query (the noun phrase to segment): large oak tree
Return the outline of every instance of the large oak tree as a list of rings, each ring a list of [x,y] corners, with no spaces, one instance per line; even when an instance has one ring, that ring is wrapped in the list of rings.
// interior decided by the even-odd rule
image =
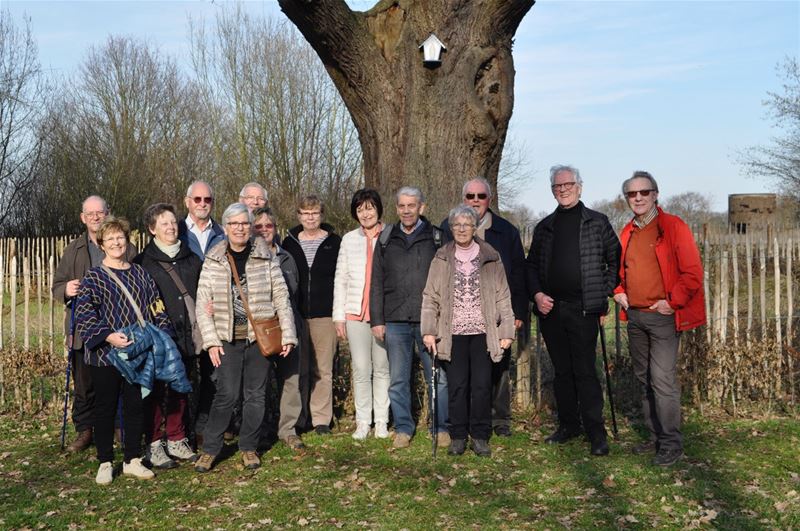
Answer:
[[[465,178],[482,175],[496,185],[499,164],[513,107],[514,69],[512,54],[513,37],[522,19],[534,4],[534,0],[382,0],[366,12],[353,11],[344,0],[279,0],[281,9],[302,33],[320,57],[350,112],[358,132],[363,153],[365,184],[388,193],[405,184],[420,184],[429,197],[429,203],[441,210],[451,206]],[[448,47],[438,68],[425,67],[418,46],[433,32]]]

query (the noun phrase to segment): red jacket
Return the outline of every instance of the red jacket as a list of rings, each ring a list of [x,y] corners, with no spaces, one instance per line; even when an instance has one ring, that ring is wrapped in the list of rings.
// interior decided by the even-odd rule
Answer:
[[[692,233],[688,226],[679,217],[666,213],[659,206],[656,220],[658,227],[658,235],[655,250],[660,269],[668,303],[675,311],[675,323],[677,331],[690,330],[706,323],[703,283],[703,271],[701,258]],[[632,219],[623,229],[620,236],[622,248],[622,257],[620,261],[620,285],[614,290],[615,294],[625,292],[625,254],[634,227]],[[621,309],[620,316],[623,320],[627,320],[627,313]]]

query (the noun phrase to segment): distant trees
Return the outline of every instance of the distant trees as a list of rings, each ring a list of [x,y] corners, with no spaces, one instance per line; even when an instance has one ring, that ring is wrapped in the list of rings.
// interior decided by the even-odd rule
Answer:
[[[42,146],[41,139],[42,132],[39,125],[41,111],[46,100],[46,89],[42,72],[37,56],[38,50],[31,33],[30,22],[26,20],[22,28],[16,25],[7,11],[0,10],[0,227],[14,223],[12,206],[25,198],[26,193],[32,185],[40,163]]]
[[[349,198],[362,181],[361,155],[356,132],[349,115],[313,50],[289,24],[250,16],[238,7],[220,12],[209,31],[203,24],[192,24],[192,62],[202,95],[203,111],[213,118],[212,140],[218,164],[217,182],[222,189],[237,194],[243,182],[259,181],[270,191],[270,203],[282,219],[294,222],[296,197],[314,191],[327,200],[326,217],[349,222]]]
[[[751,147],[740,153],[739,161],[743,166],[746,173],[755,178],[766,178],[774,182],[781,194],[790,195],[800,200],[800,66],[796,57],[790,57],[776,67],[784,81],[782,93],[768,92],[768,99],[763,102],[768,111],[768,116],[772,119],[774,127],[782,132],[779,136],[774,137],[770,145]]]
[[[163,56],[147,44],[128,37],[110,37],[104,45],[90,50],[77,75],[66,83],[42,120],[43,140],[43,162],[36,184],[29,196],[29,207],[20,204],[16,215],[38,234],[70,232],[80,228],[77,212],[83,197],[95,193],[102,195],[112,207],[115,214],[125,216],[136,224],[148,202],[157,200],[177,202],[192,178],[210,176],[207,172],[213,168],[206,143],[208,123],[198,111],[198,89],[179,71],[173,59]]]
[[[141,226],[140,215],[149,202],[168,201],[180,206],[188,183],[199,178],[213,184],[218,200],[216,216],[236,196],[244,183],[257,180],[270,191],[270,201],[284,227],[296,223],[294,208],[297,196],[314,191],[326,201],[328,218],[342,228],[349,224],[349,197],[363,183],[360,147],[350,117],[313,50],[288,24],[247,16],[240,7],[222,9],[208,29],[196,23],[192,26],[190,68],[181,70],[176,58],[160,53],[156,47],[131,37],[109,37],[105,43],[89,50],[77,73],[52,85],[59,85],[45,100],[43,77],[36,58],[36,46],[28,26],[22,32],[10,24],[10,17],[0,17],[0,212],[0,233],[5,235],[62,234],[81,230],[78,214],[83,197],[96,193],[106,198],[114,212]]]

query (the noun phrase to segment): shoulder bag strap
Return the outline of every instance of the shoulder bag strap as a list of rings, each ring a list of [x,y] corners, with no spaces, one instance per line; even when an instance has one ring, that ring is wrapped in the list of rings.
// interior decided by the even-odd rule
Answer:
[[[101,267],[112,279],[116,283],[128,300],[135,312],[140,326],[145,327],[145,320],[141,311],[138,306],[138,305],[128,289],[114,272],[107,266],[103,264]]]
[[[189,294],[187,289],[177,272],[172,265],[165,262],[157,261],[169,275],[179,290],[183,298],[189,315],[190,323],[193,327],[196,322],[196,316],[195,314],[196,306],[194,298]]]
[[[243,303],[245,308],[246,313],[251,325],[255,328],[254,321],[248,302],[247,298],[244,292],[241,287],[238,272],[236,267],[235,262],[229,252],[226,252],[226,256],[230,265],[233,275],[234,281]]]

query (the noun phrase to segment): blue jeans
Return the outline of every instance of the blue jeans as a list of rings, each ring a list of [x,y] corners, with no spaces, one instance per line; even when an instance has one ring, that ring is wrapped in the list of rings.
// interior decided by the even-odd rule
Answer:
[[[385,343],[389,360],[390,376],[389,398],[396,432],[411,435],[415,433],[415,425],[411,411],[411,385],[414,345],[416,344],[418,353],[423,365],[424,374],[430,396],[431,390],[432,358],[425,350],[420,331],[419,323],[391,322],[386,324]],[[433,432],[447,432],[448,410],[448,392],[446,375],[444,371],[440,369],[437,390],[437,425]]]

